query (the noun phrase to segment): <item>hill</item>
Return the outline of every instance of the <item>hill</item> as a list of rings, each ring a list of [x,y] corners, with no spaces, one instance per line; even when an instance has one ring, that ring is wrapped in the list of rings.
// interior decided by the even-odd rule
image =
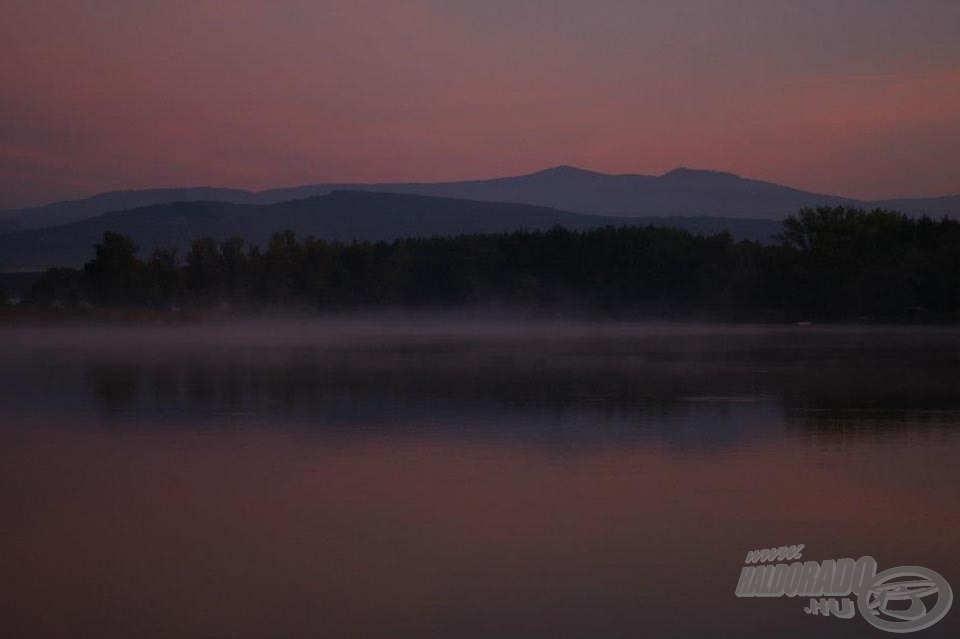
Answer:
[[[681,168],[658,176],[605,174],[567,166],[560,166],[528,175],[482,180],[438,183],[325,184],[273,189],[258,192],[215,188],[164,189],[112,192],[85,199],[31,208],[0,212],[0,233],[65,224],[109,212],[178,201],[210,201],[255,205],[265,205],[325,195],[337,190],[356,190],[527,204],[583,213],[632,217],[708,217],[781,219],[803,207],[845,205],[866,208],[890,208],[911,215],[960,216],[960,196],[868,201],[814,193],[725,173]]]
[[[91,257],[92,247],[106,231],[121,233],[134,239],[141,246],[141,256],[161,247],[172,247],[184,252],[193,239],[210,235],[219,241],[236,236],[262,247],[274,232],[289,229],[300,235],[344,242],[390,240],[407,237],[449,236],[463,234],[546,229],[559,225],[575,230],[646,223],[657,226],[685,226],[711,233],[729,225],[721,220],[673,220],[666,218],[643,220],[622,217],[586,215],[520,204],[496,203],[408,195],[349,191],[336,191],[328,195],[267,205],[257,205],[216,202],[178,202],[104,214],[69,224],[0,236],[0,268],[7,270],[41,269],[53,266],[78,266]],[[744,235],[767,238],[779,227],[767,220],[733,220]]]
[[[520,204],[486,202],[410,195],[351,191],[334,191],[328,195],[267,205],[238,204],[221,202],[178,202],[109,213],[56,227],[0,235],[0,267],[5,270],[80,265],[91,257],[92,247],[106,231],[121,233],[134,239],[141,246],[141,256],[161,247],[172,247],[184,252],[192,240],[202,236],[211,236],[218,240],[237,237],[262,246],[274,232],[289,229],[300,235],[345,242],[391,240],[408,237],[450,236],[464,234],[547,229],[559,225],[571,230],[583,230],[607,226],[647,225],[685,228],[694,232],[710,234],[729,228],[741,239],[767,240],[779,230],[779,224],[768,220],[726,220],[715,218],[636,218],[589,215]]]

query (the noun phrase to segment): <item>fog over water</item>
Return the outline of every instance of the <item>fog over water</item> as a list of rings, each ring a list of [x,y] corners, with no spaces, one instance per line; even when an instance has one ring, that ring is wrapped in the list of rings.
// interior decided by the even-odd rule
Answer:
[[[130,637],[295,636],[524,637],[878,636],[860,616],[849,620],[804,615],[800,598],[739,599],[733,595],[746,550],[806,543],[805,559],[875,556],[881,569],[901,565],[929,566],[960,589],[960,564],[953,551],[960,539],[960,330],[950,328],[705,325],[424,317],[360,316],[326,320],[295,318],[153,325],[8,326],[0,329],[0,539],[0,635]],[[954,637],[960,626],[953,612],[922,636]]]

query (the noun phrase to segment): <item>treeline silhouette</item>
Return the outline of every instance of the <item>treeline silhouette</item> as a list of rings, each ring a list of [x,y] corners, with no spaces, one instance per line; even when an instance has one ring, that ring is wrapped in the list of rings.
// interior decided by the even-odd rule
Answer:
[[[550,231],[403,239],[392,242],[331,243],[313,238],[298,240],[292,231],[276,233],[263,249],[233,238],[219,243],[210,238],[197,239],[182,258],[172,249],[158,250],[142,261],[132,238],[106,232],[93,257],[82,269],[50,269],[26,294],[22,303],[44,307],[78,308],[103,307],[258,309],[280,307],[328,311],[384,307],[423,309],[461,307],[521,308],[542,311],[583,311],[644,317],[760,320],[953,319],[960,317],[960,221],[912,219],[896,213],[836,207],[803,210],[785,220],[777,243],[770,245],[734,240],[726,233],[705,237],[669,228],[629,227],[573,232],[557,227]]]

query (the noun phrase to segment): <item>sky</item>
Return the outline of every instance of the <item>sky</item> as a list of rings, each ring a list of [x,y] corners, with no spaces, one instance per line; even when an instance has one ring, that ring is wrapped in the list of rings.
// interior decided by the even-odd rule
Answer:
[[[219,0],[4,0],[0,28],[0,207],[26,206],[116,189],[208,185],[256,189],[321,182],[458,180],[522,174],[563,163],[613,173],[659,174],[680,166],[720,170],[815,191],[862,198],[960,194],[960,2],[949,0]]]

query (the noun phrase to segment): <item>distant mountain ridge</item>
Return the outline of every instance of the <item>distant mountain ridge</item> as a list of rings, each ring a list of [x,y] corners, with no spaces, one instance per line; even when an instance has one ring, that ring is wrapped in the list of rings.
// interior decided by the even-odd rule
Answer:
[[[810,192],[721,172],[680,168],[658,176],[601,173],[570,166],[559,166],[527,175],[480,180],[432,183],[320,184],[255,191],[206,187],[108,192],[89,198],[9,211],[0,211],[0,232],[40,228],[70,223],[109,212],[180,201],[212,201],[236,204],[266,205],[324,195],[339,190],[358,190],[533,205],[580,213],[629,217],[705,217],[781,219],[801,208],[838,204],[870,208],[889,208],[910,215],[920,215],[960,217],[960,196],[867,201]]]
[[[764,240],[779,230],[779,223],[769,220],[674,218],[647,219],[583,214],[529,205],[362,191],[335,191],[327,195],[263,205],[222,202],[177,202],[108,213],[59,226],[0,235],[0,270],[20,270],[41,269],[53,266],[79,266],[92,257],[94,244],[108,231],[129,235],[141,248],[140,255],[147,258],[154,249],[164,247],[177,248],[183,256],[192,240],[206,235],[221,240],[236,236],[263,247],[274,232],[290,229],[302,237],[309,235],[332,241],[387,241],[401,238],[550,229],[557,225],[573,230],[585,230],[606,226],[646,225],[679,227],[711,234],[729,228],[740,238]]]

